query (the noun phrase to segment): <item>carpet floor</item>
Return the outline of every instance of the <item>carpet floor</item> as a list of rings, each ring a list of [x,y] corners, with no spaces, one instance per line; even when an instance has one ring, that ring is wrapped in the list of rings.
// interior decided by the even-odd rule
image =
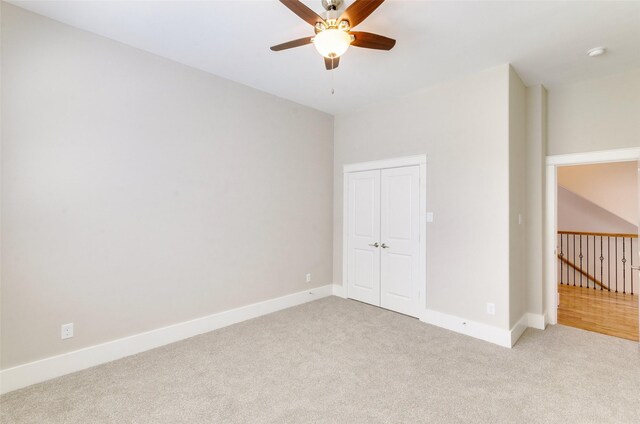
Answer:
[[[503,348],[419,322],[411,318],[357,302],[329,297],[242,323],[10,393],[0,398],[0,422],[9,424],[40,423],[172,423],[592,423],[640,423],[640,351],[637,343],[563,326],[550,326],[546,331],[527,330],[513,349]]]

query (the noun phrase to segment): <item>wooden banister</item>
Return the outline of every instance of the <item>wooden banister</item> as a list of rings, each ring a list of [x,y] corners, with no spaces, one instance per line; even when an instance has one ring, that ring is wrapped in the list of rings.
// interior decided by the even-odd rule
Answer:
[[[595,277],[584,271],[570,261],[558,254],[558,259],[559,259],[564,263],[577,271],[588,279],[592,280],[595,284],[606,290],[610,290],[608,286],[605,285]]]
[[[558,234],[576,235],[595,236],[611,237],[632,238],[638,238],[638,234],[611,233],[588,232],[566,231],[558,231]]]

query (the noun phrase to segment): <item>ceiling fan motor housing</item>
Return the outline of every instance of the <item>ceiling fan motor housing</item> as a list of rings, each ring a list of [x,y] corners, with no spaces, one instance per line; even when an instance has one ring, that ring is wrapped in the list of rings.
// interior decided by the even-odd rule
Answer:
[[[339,10],[342,6],[344,2],[343,0],[322,0],[322,5],[327,11],[332,10]]]
[[[320,15],[324,21],[316,23],[314,27],[316,34],[329,28],[337,28],[345,31],[349,31],[349,22],[345,20],[338,21],[342,14],[342,11],[332,10],[327,10]]]

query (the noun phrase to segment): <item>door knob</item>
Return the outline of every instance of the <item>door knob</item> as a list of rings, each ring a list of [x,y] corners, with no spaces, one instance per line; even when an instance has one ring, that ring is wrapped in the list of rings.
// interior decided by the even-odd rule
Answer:
[[[384,243],[382,243],[381,247],[385,249],[388,248],[390,248],[390,246],[389,246]]]
[[[376,242],[372,244],[370,244],[368,245],[376,248],[380,246],[379,245],[378,242]]]

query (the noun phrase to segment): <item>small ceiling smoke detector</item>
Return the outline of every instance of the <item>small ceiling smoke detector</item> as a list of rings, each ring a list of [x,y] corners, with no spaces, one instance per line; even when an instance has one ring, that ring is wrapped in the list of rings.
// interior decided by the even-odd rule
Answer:
[[[606,48],[604,47],[596,47],[591,49],[587,51],[587,53],[589,57],[595,57],[603,55],[606,51]]]

